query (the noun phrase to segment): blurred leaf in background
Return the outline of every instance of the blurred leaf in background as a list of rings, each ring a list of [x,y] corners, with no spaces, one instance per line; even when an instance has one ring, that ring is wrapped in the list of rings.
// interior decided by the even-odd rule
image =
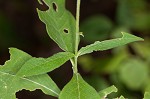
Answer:
[[[150,12],[146,9],[148,9],[148,2],[145,0],[118,0],[117,14],[116,18],[118,25],[119,25],[129,28],[129,29],[133,29],[138,31],[142,31],[149,30],[150,20]]]
[[[82,31],[85,36],[86,37],[82,38],[85,42],[89,43],[93,42],[97,40],[99,41],[104,40],[110,35],[110,32],[113,27],[113,25],[110,19],[105,16],[100,15],[97,15],[90,17],[83,21],[80,27],[80,31]]]
[[[92,75],[90,76],[85,76],[84,79],[92,86],[98,91],[102,90],[108,87],[109,87],[109,85],[107,81],[103,78],[98,76],[99,75]]]
[[[118,71],[119,73],[119,80],[120,78],[122,82],[129,88],[133,90],[137,90],[141,89],[141,90],[145,88],[145,85],[149,78],[149,73],[147,64],[145,63],[141,60],[137,58],[133,57],[134,58],[129,58],[120,64],[120,67]]]

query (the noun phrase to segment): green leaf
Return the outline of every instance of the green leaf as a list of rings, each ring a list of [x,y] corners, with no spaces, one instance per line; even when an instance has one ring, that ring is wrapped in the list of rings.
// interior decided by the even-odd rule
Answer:
[[[87,83],[86,83],[80,75],[81,74],[74,74],[72,79],[71,80],[63,89],[60,94],[59,99],[100,99],[99,95],[98,94],[94,88],[92,87]]]
[[[42,74],[52,71],[57,68],[59,67],[74,56],[75,55],[69,52],[60,52],[48,58],[33,58],[27,61],[23,66],[18,73],[18,76],[22,76],[24,77],[36,75]]]
[[[115,49],[117,50],[115,51],[119,53],[114,53],[114,56],[110,58],[112,59],[110,59],[108,63],[108,60],[107,63],[104,67],[103,72],[104,70],[104,73],[110,74],[116,72],[120,66],[120,63],[129,57],[129,52],[128,54],[127,48],[120,47],[124,49],[118,49],[120,50]]]
[[[46,24],[46,27],[48,34],[51,38],[52,39],[59,45],[59,47],[66,51],[72,52],[73,54],[75,47],[75,20],[73,16],[72,16],[70,12],[65,9],[65,0],[44,0],[45,4],[50,8],[46,11],[39,11],[38,9],[38,13],[40,20]],[[42,3],[41,1],[40,3]]]
[[[22,68],[25,62],[32,58],[31,56],[22,51],[15,48],[10,48],[10,60],[5,63],[4,66],[0,66],[0,99],[15,99],[15,94],[16,92],[21,90],[24,89],[32,91],[36,89],[40,89],[46,94],[58,97],[60,91],[56,84],[53,81],[47,74],[37,75],[39,76],[23,77],[17,76],[18,71]]]
[[[150,51],[149,53],[150,49],[150,42],[149,44],[150,40],[148,39],[147,39],[143,42],[131,44],[133,45],[131,46],[137,54],[143,58],[147,59],[148,61],[150,58]],[[141,49],[142,49],[142,50],[141,51]]]
[[[99,15],[95,15],[97,16],[93,16],[88,18],[81,23],[80,27],[80,31],[81,31],[86,34],[82,39],[85,41],[89,43],[94,41],[97,40],[103,40],[107,38],[110,34],[110,32],[113,26],[111,20],[105,16]]]
[[[116,87],[113,85],[99,92],[100,98],[100,99],[104,99],[108,96],[107,95],[113,92],[117,92],[118,91]]]
[[[149,92],[145,92],[144,97],[143,99],[150,99],[150,93]]]
[[[119,99],[126,99],[122,96],[120,96]]]
[[[129,28],[133,26],[134,22],[134,18],[132,12],[133,14],[132,9],[130,2],[131,3],[130,1],[132,0],[116,0],[118,1],[117,14],[117,19],[116,19],[118,24],[121,26],[124,26]]]
[[[118,97],[120,98],[116,97],[118,98],[113,98],[116,99],[127,99],[122,96]]]
[[[97,91],[101,90],[109,86],[108,82],[106,81],[107,80],[101,77],[98,76],[100,75],[90,75],[92,76],[87,75],[89,76],[84,76],[84,80],[90,85]]]
[[[129,58],[123,61],[120,65],[121,66],[118,71],[118,74],[121,81],[129,88],[133,90],[137,90],[142,89],[144,88],[146,83],[149,79],[149,71],[148,71],[149,69],[147,64],[143,61],[137,58],[133,57],[134,58]]]
[[[142,38],[138,37],[135,36],[127,33],[122,32],[123,36],[124,37],[110,40],[101,41],[103,42],[97,41],[93,44],[89,45],[85,47],[83,47],[79,50],[78,54],[79,56],[90,53],[94,51],[101,51],[110,49],[116,47],[124,45],[135,41],[139,41],[144,40]]]
[[[135,29],[139,31],[149,31],[150,29],[149,30],[150,20],[150,13],[144,12],[139,13],[133,14],[135,15],[134,18],[135,16],[134,20],[135,20],[133,24],[134,24],[133,27],[133,29]]]

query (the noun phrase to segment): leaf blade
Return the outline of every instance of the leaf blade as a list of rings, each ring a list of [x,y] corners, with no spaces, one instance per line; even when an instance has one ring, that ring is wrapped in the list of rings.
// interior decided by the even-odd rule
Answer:
[[[12,96],[15,97],[15,94],[14,93],[20,90],[24,89],[32,91],[36,89],[40,89],[46,94],[51,95],[57,97],[58,97],[58,96],[60,92],[59,88],[57,86],[50,77],[46,74],[44,74],[36,76],[28,77],[28,78],[16,76],[17,75],[12,75],[8,73],[5,73],[0,71],[0,76],[1,74],[0,79],[1,77],[0,84],[0,98],[5,99],[10,99],[10,98]],[[7,78],[11,81],[8,82],[6,78]],[[10,96],[8,95],[12,95]],[[10,97],[8,98],[6,97]],[[48,82],[45,82],[46,81]]]
[[[20,70],[17,75],[20,76],[28,77],[29,76],[37,75],[46,73],[51,71],[59,67],[74,56],[75,55],[69,52],[60,52],[48,58],[33,58],[26,62]]]
[[[145,92],[144,97],[143,99],[150,99],[150,93],[149,92]]]
[[[1,72],[2,71],[8,72],[14,74],[16,74],[23,64],[27,61],[33,57],[29,55],[22,51],[15,48],[9,48],[10,58],[10,60],[6,61],[3,67],[2,65],[0,68]]]
[[[16,99],[15,94],[18,91],[24,89],[32,91],[36,89],[40,89],[46,94],[51,95],[57,97],[60,91],[60,90],[51,78],[46,74],[36,76],[26,77],[28,78],[18,76],[16,75],[18,71],[22,68],[23,64],[30,59],[31,59],[31,56],[24,52],[15,48],[10,48],[10,60],[6,62],[3,66],[0,66],[0,98],[5,99]]]
[[[57,43],[59,47],[65,51],[72,52],[73,54],[75,47],[75,19],[71,14],[70,12],[65,9],[65,0],[44,0],[45,4],[50,8],[48,10],[44,12],[44,11],[37,10],[39,11],[37,11],[39,16],[40,20],[46,24],[46,27],[48,34],[50,37],[52,39]],[[64,31],[67,30],[67,32]]]
[[[86,83],[80,75],[81,74],[74,74],[74,75],[70,82],[64,87],[59,96],[59,99],[70,99],[68,98],[75,99],[100,99],[99,95],[98,94],[95,89],[90,86],[90,85]]]
[[[85,47],[83,47],[79,50],[78,55],[79,56],[90,53],[94,51],[101,51],[110,49],[116,47],[130,43],[136,41],[143,41],[143,39],[139,37],[137,37],[133,35],[123,32],[122,31],[123,37],[121,38],[114,39],[110,40],[106,40],[101,42],[98,41],[93,44],[89,45]]]

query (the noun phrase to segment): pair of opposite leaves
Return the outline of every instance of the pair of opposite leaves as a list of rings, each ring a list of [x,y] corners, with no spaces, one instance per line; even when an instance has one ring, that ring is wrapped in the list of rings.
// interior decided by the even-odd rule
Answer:
[[[73,51],[74,53],[75,45],[76,34],[75,27],[75,20],[71,14],[65,8],[65,0],[44,0],[46,5],[50,8],[46,11],[39,11],[38,9],[38,14],[41,20],[42,21],[46,24],[46,28],[49,35],[59,46],[61,48],[67,52],[61,52],[51,57],[47,58],[34,58],[27,54],[17,49],[13,48],[10,49],[11,59],[10,61],[6,62],[4,66],[0,67],[0,98],[5,99],[15,98],[15,92],[16,92],[23,89],[31,90],[40,89],[45,93],[54,96],[58,97],[58,95],[60,99],[98,99],[102,96],[96,92],[94,88],[93,88],[85,82],[79,74],[74,74],[73,78],[72,79],[64,88],[61,92],[61,94],[59,89],[53,81],[46,73],[51,71],[59,67],[74,56]],[[121,38],[114,39],[110,40],[106,40],[101,42],[98,41],[93,44],[81,48],[78,52],[78,56],[79,56],[96,51],[100,51],[109,49],[126,44],[132,42],[142,40],[144,39],[142,39],[133,35],[125,33],[123,33],[123,37]]]

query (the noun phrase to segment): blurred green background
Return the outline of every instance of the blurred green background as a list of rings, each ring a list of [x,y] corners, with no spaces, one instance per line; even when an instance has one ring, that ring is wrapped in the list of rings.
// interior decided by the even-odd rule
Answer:
[[[121,31],[128,32],[141,37],[146,40],[143,42],[137,42],[121,47],[116,48],[111,50],[100,52],[94,52],[93,54],[85,55],[79,58],[79,71],[86,81],[91,85],[98,91],[103,89],[111,85],[114,85],[118,88],[119,92],[110,95],[109,97],[116,97],[122,95],[126,98],[131,99],[142,99],[144,91],[150,91],[150,9],[150,0],[82,0],[81,7],[81,18],[80,31],[84,33],[84,37],[81,37],[81,42],[80,47],[92,43],[97,40],[101,41],[107,39],[119,37],[121,36]],[[47,57],[52,55],[62,50],[48,37],[46,31],[45,26],[39,19],[37,15],[36,8],[43,10],[48,8],[44,5],[40,5],[37,0],[0,0],[0,64],[3,65],[5,61],[9,59],[9,55],[8,50],[9,47],[15,47],[20,49],[30,54],[35,57]],[[49,74],[58,85],[62,89],[65,84],[71,79],[72,75],[71,65],[69,62],[64,64],[61,68],[57,69]],[[45,95],[39,90],[32,92],[24,90],[17,93],[17,97],[20,99],[56,99]],[[66,5],[67,9],[75,16],[76,0],[67,0]]]

